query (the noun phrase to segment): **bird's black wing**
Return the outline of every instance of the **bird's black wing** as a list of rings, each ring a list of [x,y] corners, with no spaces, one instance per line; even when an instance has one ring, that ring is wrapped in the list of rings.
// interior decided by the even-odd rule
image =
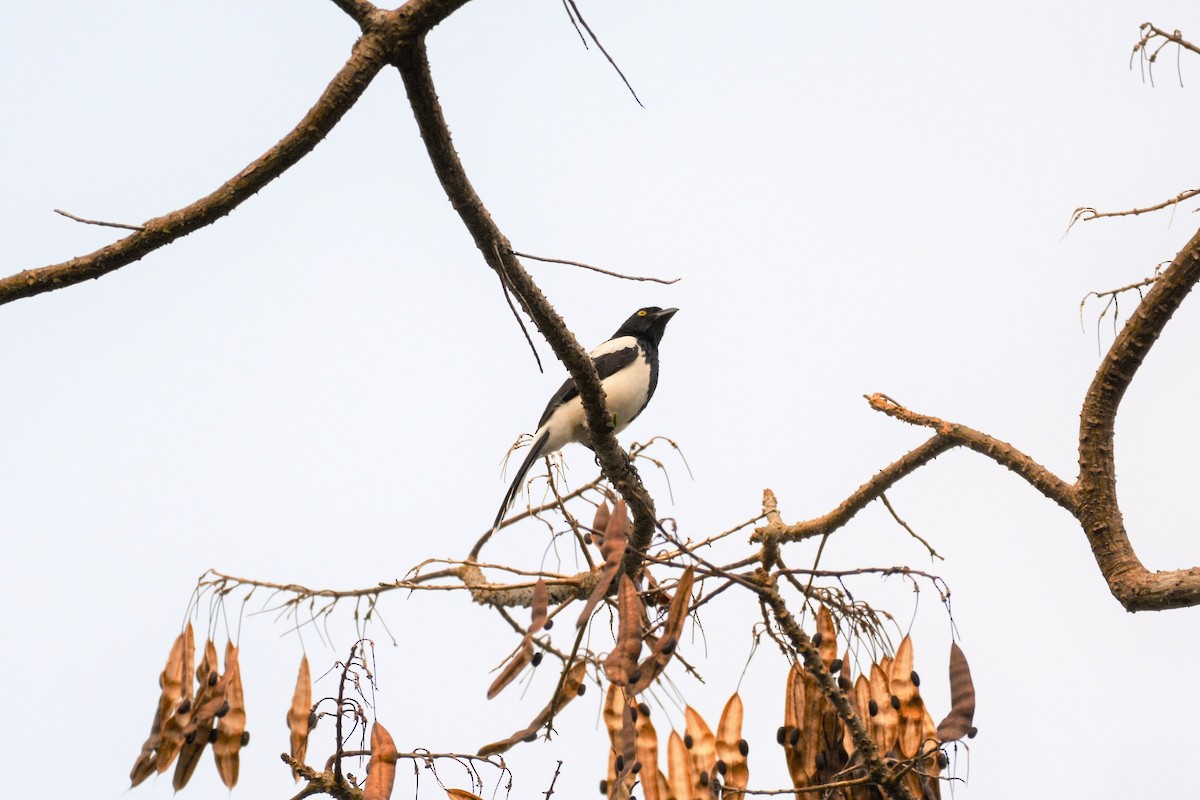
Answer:
[[[622,369],[632,364],[639,355],[640,348],[636,344],[616,351],[604,354],[592,359],[601,382]],[[578,396],[578,392],[573,380],[569,377],[550,400],[538,424],[538,429],[546,422],[558,407]]]

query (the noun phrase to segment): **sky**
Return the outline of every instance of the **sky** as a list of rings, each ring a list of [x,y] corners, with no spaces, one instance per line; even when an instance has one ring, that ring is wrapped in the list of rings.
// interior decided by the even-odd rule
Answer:
[[[697,540],[754,517],[769,486],[787,522],[820,515],[927,435],[869,410],[861,395],[882,390],[914,410],[961,422],[1007,441],[1074,481],[1079,404],[1114,328],[1083,296],[1141,280],[1196,232],[1195,207],[1065,228],[1075,207],[1118,210],[1162,201],[1197,184],[1200,58],[1165,50],[1151,77],[1130,53],[1143,20],[1200,37],[1200,14],[1184,2],[1011,4],[911,3],[579,4],[646,106],[639,107],[598,50],[584,48],[560,3],[476,1],[429,35],[431,67],[455,141],[477,190],[517,250],[681,281],[675,286],[626,282],[548,263],[526,265],[586,348],[603,341],[639,305],[679,306],[663,342],[661,380],[652,405],[621,437],[624,443],[668,435],[687,457],[662,452],[669,476],[646,475],[660,512]],[[314,153],[223,220],[102,279],[0,307],[0,600],[0,684],[26,712],[0,732],[6,763],[64,796],[121,797],[155,706],[158,673],[204,571],[349,590],[395,579],[426,558],[462,557],[489,524],[506,486],[499,464],[516,435],[530,430],[564,373],[544,344],[541,375],[487,267],[436,182],[394,70],[385,71]],[[888,492],[897,512],[946,559],[937,563],[875,503],[829,541],[822,564],[845,567],[902,564],[939,573],[952,589],[953,628],[973,667],[979,734],[955,761],[955,798],[1182,796],[1196,739],[1186,690],[1197,674],[1200,610],[1127,614],[1109,594],[1075,520],[1013,476],[971,452],[950,452]],[[120,235],[52,212],[137,224],[205,195],[279,139],[308,109],[349,52],[358,28],[329,1],[63,2],[0,9],[0,70],[8,122],[0,130],[0,264],[5,275],[88,253]],[[375,711],[402,748],[469,751],[521,728],[549,696],[552,673],[486,702],[490,672],[517,642],[499,620],[458,592],[385,596],[375,626]],[[1146,361],[1119,411],[1116,444],[1120,501],[1135,549],[1150,570],[1200,564],[1194,503],[1199,309],[1188,299]],[[284,717],[302,651],[322,677],[356,639],[349,605],[320,630],[281,619],[261,595],[194,618],[201,631],[239,638],[252,737],[235,795],[288,798],[297,790],[276,755],[288,746]],[[661,733],[689,702],[712,722],[735,689],[745,698],[752,787],[787,785],[774,742],[787,665],[772,647],[753,648],[754,604],[732,596],[706,610],[686,645],[706,682],[680,675],[653,702]],[[561,758],[557,793],[595,797],[606,748],[595,691],[562,718],[559,737],[512,751],[513,798],[542,796]],[[951,619],[930,588],[859,577],[852,590],[895,615],[895,637],[912,632],[926,702],[944,714]],[[515,527],[494,554],[521,568],[576,569],[555,554],[544,526]],[[206,758],[184,796],[227,796]],[[592,458],[578,446],[565,451],[572,485],[591,479]],[[170,797],[169,778],[134,788],[131,797]],[[811,542],[785,553],[795,566],[813,562]],[[317,730],[314,762],[329,753],[328,729]]]

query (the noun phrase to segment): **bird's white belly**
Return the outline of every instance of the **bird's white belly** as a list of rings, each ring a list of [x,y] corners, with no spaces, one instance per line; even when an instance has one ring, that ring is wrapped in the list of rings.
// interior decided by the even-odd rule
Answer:
[[[616,433],[623,431],[646,404],[650,380],[650,365],[644,357],[639,357],[632,364],[601,382],[606,394],[606,407]],[[580,397],[575,397],[555,410],[544,427],[550,432],[544,451],[551,452],[560,449],[570,442],[587,443],[586,418]]]

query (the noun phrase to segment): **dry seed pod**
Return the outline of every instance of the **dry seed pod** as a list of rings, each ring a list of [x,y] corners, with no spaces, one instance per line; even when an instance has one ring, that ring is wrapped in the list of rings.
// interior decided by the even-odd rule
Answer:
[[[287,722],[290,733],[290,752],[293,759],[303,764],[306,754],[310,715],[312,711],[312,686],[309,666],[306,655],[302,655],[291,705],[287,715]],[[294,780],[299,780],[300,774],[293,769]]]
[[[398,753],[393,740],[386,728],[377,721],[372,726],[370,738],[371,742],[371,756],[367,766],[367,775],[363,790],[363,800],[389,800],[394,786]]]
[[[920,748],[924,714],[923,702],[913,681],[913,646],[910,636],[905,636],[897,649],[889,686],[892,697],[900,702],[895,704],[898,712],[898,749],[903,758],[913,758]]]
[[[971,730],[975,708],[975,693],[968,663],[962,650],[955,642],[951,644],[949,676],[952,709],[937,727],[937,736],[942,742],[957,741]]]
[[[869,737],[874,741],[874,718],[869,712],[872,698],[871,693],[870,682],[866,675],[859,674],[853,685],[853,691],[848,697],[858,717],[862,723]],[[853,754],[856,749],[852,733],[847,727],[843,741],[843,746],[849,754]]]
[[[483,800],[477,795],[465,790],[454,788],[445,789],[450,800]],[[366,797],[364,800],[368,800]]]
[[[535,739],[539,731],[553,715],[559,713],[572,700],[581,694],[587,666],[586,662],[578,661],[570,667],[557,694],[527,726],[506,739],[486,745],[479,750],[477,754],[482,757],[505,752],[519,742]]]
[[[628,542],[628,534],[632,526],[629,520],[624,500],[619,500],[606,528],[604,539],[601,545],[601,553],[605,559],[600,578],[577,620],[576,626],[582,628],[590,618],[596,606],[608,592],[621,567]]]
[[[618,605],[619,623],[616,645],[604,662],[605,673],[611,683],[625,685],[630,684],[630,676],[637,671],[637,660],[642,644],[642,624],[644,608],[636,589],[626,573],[620,576]]]
[[[691,800],[693,790],[696,780],[693,775],[691,756],[682,739],[677,732],[673,730],[668,740],[668,781],[671,796],[677,800]]]
[[[519,676],[526,666],[530,664],[534,655],[534,647],[529,640],[523,642],[516,652],[503,667],[497,677],[490,686],[487,692],[487,699],[491,700],[496,696],[508,685]]]
[[[833,662],[837,656],[837,631],[830,613],[825,606],[821,605],[818,609],[816,620],[817,632],[820,636],[820,643],[818,651],[826,670],[830,670]]]
[[[639,680],[631,687],[631,693],[636,695],[648,688],[661,674],[672,658],[683,630],[691,600],[691,591],[694,580],[694,569],[690,565],[680,577],[671,601],[662,636],[653,644],[650,655],[638,665]]]
[[[803,684],[803,707],[798,709],[800,713],[799,723],[800,737],[797,748],[800,753],[803,773],[811,786],[818,771],[816,756],[823,751],[823,737],[822,718],[828,707],[828,702],[822,692],[818,679],[803,667],[800,671],[800,679]]]
[[[218,670],[218,657],[215,643],[210,638],[206,643],[204,657],[195,674],[199,687],[187,726],[183,730],[184,740],[180,748],[172,783],[176,792],[182,790],[190,780],[205,748],[213,738],[215,719],[229,709],[225,694],[232,673],[227,670],[226,677],[222,679]]]
[[[877,714],[873,717],[872,738],[881,755],[886,755],[892,750],[896,742],[898,731],[898,716],[890,701],[891,696],[888,679],[880,664],[872,664],[870,678],[871,698],[879,708]]]
[[[636,760],[641,763],[643,770],[650,770],[643,773],[642,787],[645,800],[668,800],[668,794],[660,794],[660,789],[657,778],[658,768],[658,741],[656,731],[647,715],[639,714],[635,723],[636,737]]]
[[[692,776],[695,781],[694,790],[697,795],[703,796],[706,791],[705,784],[716,763],[715,736],[703,718],[690,705],[685,708],[686,734],[691,737],[692,745],[689,751],[692,764]]]
[[[217,739],[213,746],[213,751],[219,775],[227,788],[233,789],[237,783],[240,765],[240,750],[243,746],[246,721],[243,688],[240,673],[239,651],[230,640],[227,644],[225,659],[225,672],[227,683],[224,695],[229,705],[229,711],[221,717],[217,724]]]
[[[602,501],[597,508],[592,525],[592,531],[599,536],[603,536],[610,520],[611,514],[607,501]]]
[[[809,785],[804,770],[803,760],[797,746],[799,739],[799,728],[801,721],[801,716],[805,703],[805,687],[801,674],[802,670],[798,662],[794,662],[787,676],[785,702],[784,737],[783,744],[788,772],[795,788],[804,788]]]
[[[735,693],[727,702],[719,721],[715,746],[717,757],[725,766],[725,786],[744,790],[748,785],[748,768],[746,755],[743,751],[744,741],[741,734],[744,711],[743,704],[739,694]]]

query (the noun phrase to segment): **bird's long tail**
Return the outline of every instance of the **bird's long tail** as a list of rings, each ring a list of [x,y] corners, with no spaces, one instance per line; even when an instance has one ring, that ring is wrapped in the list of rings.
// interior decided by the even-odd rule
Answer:
[[[544,455],[543,449],[549,438],[549,430],[542,430],[536,438],[527,455],[521,464],[513,481],[506,494],[495,519],[492,530],[498,529],[505,516],[519,492],[521,487],[528,472],[537,459]]]

